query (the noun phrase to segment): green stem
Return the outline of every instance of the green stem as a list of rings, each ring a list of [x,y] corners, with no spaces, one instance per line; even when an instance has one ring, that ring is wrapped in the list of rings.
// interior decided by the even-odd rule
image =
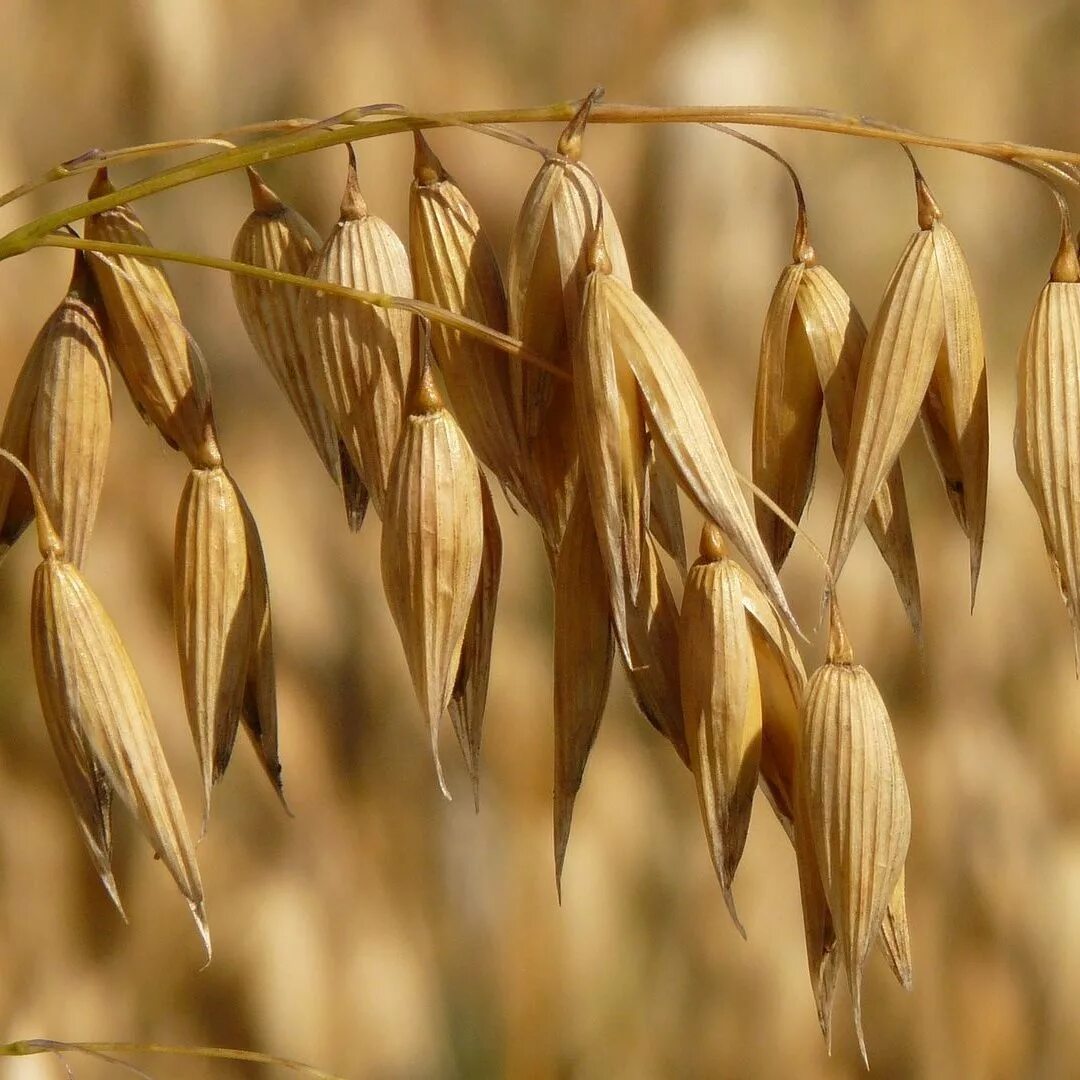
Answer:
[[[261,279],[299,288],[333,295],[385,309],[402,309],[476,338],[524,362],[530,363],[563,380],[569,379],[567,373],[525,348],[520,340],[495,330],[467,317],[418,299],[360,290],[308,277],[265,268],[218,257],[141,245],[92,240],[65,234],[56,234],[43,237],[35,243],[34,247],[55,247],[95,252],[102,254],[156,259],[198,266]]]
[[[204,156],[137,181],[110,194],[45,215],[0,237],[0,260],[26,251],[42,236],[93,213],[217,174],[345,143],[397,132],[445,126],[466,126],[569,121],[580,103],[565,102],[541,107],[416,115],[404,113],[373,120],[369,109],[363,119],[329,129],[321,125],[277,133],[239,148]],[[617,104],[595,104],[590,115],[590,124],[695,123],[705,122],[776,127],[855,136],[954,150],[1005,162],[1027,159],[1067,165],[1080,165],[1080,153],[1010,143],[963,140],[911,131],[876,120],[815,109],[751,106],[640,106]],[[366,112],[361,108],[332,119],[335,123]]]
[[[130,1054],[165,1054],[174,1056],[232,1060],[274,1066],[300,1073],[318,1080],[343,1080],[336,1075],[298,1061],[253,1051],[226,1048],[173,1046],[151,1043],[144,1044],[117,1042],[64,1042],[46,1039],[21,1040],[0,1046],[0,1056],[28,1056],[46,1053],[80,1052],[92,1055],[125,1053]]]

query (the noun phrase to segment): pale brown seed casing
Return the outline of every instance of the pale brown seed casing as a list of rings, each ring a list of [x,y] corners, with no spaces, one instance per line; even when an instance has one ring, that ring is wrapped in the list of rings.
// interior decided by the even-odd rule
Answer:
[[[753,644],[744,607],[739,574],[731,560],[725,557],[716,527],[707,525],[700,558],[689,570],[684,591],[679,632],[680,673],[684,721],[700,809],[712,860],[733,920],[742,932],[732,896],[732,882],[744,849],[760,767],[762,727],[762,701]]]
[[[1080,672],[1080,464],[1076,419],[1080,414],[1080,268],[1073,239],[1063,225],[1061,244],[1050,281],[1044,286],[1035,305],[1019,355],[1017,405],[1014,448],[1017,471],[1034,506],[1041,525],[1048,557],[1073,629],[1077,668]]]
[[[553,814],[556,883],[561,897],[562,870],[570,832],[574,805],[608,697],[614,653],[614,643],[604,565],[597,539],[592,513],[583,487],[579,487],[558,555],[555,577],[554,621],[554,791]]]
[[[415,690],[429,728],[438,779],[443,792],[448,796],[438,751],[438,725],[453,692],[467,625],[483,560],[483,500],[477,461],[459,426],[441,402],[429,369],[425,364],[404,429],[385,512],[381,552],[383,586],[404,650]]]
[[[473,786],[474,804],[479,809],[480,754],[487,697],[495,619],[502,564],[502,539],[501,530],[488,483],[481,471],[480,476],[483,516],[483,554],[479,576],[466,628],[457,675],[448,708],[451,720]]]
[[[299,289],[237,273],[231,277],[236,307],[253,347],[287,397],[332,480],[346,491],[361,495],[347,507],[351,525],[358,528],[366,508],[366,489],[351,476],[343,486],[342,469],[352,470],[351,460],[322,401],[322,367],[311,358],[301,315],[302,294]],[[305,218],[280,200],[253,171],[249,170],[254,208],[241,227],[233,243],[232,260],[295,275],[305,275],[323,242]]]
[[[879,932],[906,857],[912,821],[907,789],[888,712],[870,674],[855,663],[833,606],[828,661],[811,676],[807,689],[803,740],[800,747],[799,782],[805,789],[810,834],[848,976],[860,1046],[866,1057],[861,1018],[861,980],[866,957]]]
[[[202,772],[204,813],[209,812],[211,790],[229,762],[242,712],[252,643],[253,619],[249,579],[248,530],[238,490],[225,469],[192,469],[182,494],[176,522],[174,577],[174,619],[186,709]]]
[[[507,329],[507,303],[502,278],[493,250],[474,208],[419,133],[415,133],[416,143],[414,178],[410,191],[409,246],[417,297],[505,333]],[[490,345],[438,323],[431,326],[431,343],[451,408],[478,458],[494,472],[498,478],[521,502],[525,500],[522,457],[511,393],[510,357]]]
[[[43,709],[60,710],[49,726],[69,725],[78,730],[111,788],[128,807],[188,901],[209,955],[210,945],[203,907],[203,893],[193,848],[177,793],[163,753],[144,693],[115,625],[77,569],[56,557],[48,557],[39,566],[35,579],[32,621],[38,679],[53,688],[42,699]]]
[[[34,346],[42,352],[40,361],[27,361],[39,367],[39,389],[34,403],[27,463],[37,482],[50,518],[58,528],[68,559],[81,568],[97,510],[105,471],[111,431],[112,403],[108,352],[96,305],[100,301],[84,259],[79,255],[68,293],[50,318]]]
[[[91,253],[90,262],[107,317],[106,331],[111,351],[140,414],[157,428],[168,444],[183,451],[196,466],[220,464],[211,408],[209,377],[203,359],[189,339],[169,282],[159,260]],[[87,217],[85,228],[87,239],[145,246],[153,245],[136,214],[128,205],[123,205]],[[114,191],[105,171],[101,169],[90,190],[91,198]]]
[[[807,266],[801,261],[784,268],[773,294],[763,329],[756,389],[752,438],[752,474],[755,483],[793,520],[798,524],[812,490],[823,397],[810,344],[796,301]],[[795,537],[790,527],[762,502],[756,502],[755,511],[759,531],[775,568],[780,569]]]
[[[799,315],[811,347],[824,397],[824,407],[829,424],[833,454],[842,469],[846,465],[859,372],[867,336],[864,322],[844,289],[824,266],[816,264],[804,270],[796,299]],[[866,519],[868,529],[889,568],[910,622],[917,635],[921,634],[921,598],[917,566],[901,466],[898,460],[873,496]]]
[[[386,310],[341,297],[308,290],[303,299],[303,318],[313,361],[321,366],[328,409],[368,490],[377,512],[383,517],[390,477],[402,426],[405,399],[410,382],[413,347],[413,315],[400,309]],[[311,277],[360,290],[411,298],[413,292],[412,275],[404,245],[386,222],[369,213],[359,189],[352,149],[340,217],[309,270]]]

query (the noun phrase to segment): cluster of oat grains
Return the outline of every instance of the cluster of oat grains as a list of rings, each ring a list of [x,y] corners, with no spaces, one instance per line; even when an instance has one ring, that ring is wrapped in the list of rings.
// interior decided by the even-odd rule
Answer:
[[[855,663],[837,603],[838,577],[863,522],[881,551],[916,634],[922,626],[918,571],[898,454],[919,418],[954,514],[969,540],[972,602],[978,578],[986,512],[988,436],[985,360],[979,315],[968,266],[913,158],[918,227],[900,258],[870,330],[811,245],[801,186],[791,264],[782,270],[764,321],[751,443],[756,507],[748,504],[701,385],[679,343],[635,290],[616,215],[582,156],[590,95],[544,160],[527,194],[508,250],[506,283],[477,213],[417,129],[407,244],[366,206],[351,145],[339,218],[325,240],[248,166],[253,211],[238,231],[227,266],[244,329],[290,403],[344,502],[348,526],[360,529],[369,504],[382,524],[382,579],[445,793],[438,734],[448,711],[478,801],[481,744],[502,559],[499,500],[532,516],[550,561],[554,595],[554,838],[556,882],[560,890],[574,804],[606,704],[617,655],[641,712],[689,768],[720,891],[738,928],[734,885],[759,785],[793,844],[813,997],[827,1039],[839,969],[846,971],[861,1046],[862,971],[876,941],[901,985],[912,985],[903,873],[912,822],[907,787],[888,711],[869,673]],[[86,216],[84,235],[52,234],[52,243],[77,248],[70,289],[33,344],[9,404],[0,441],[9,464],[0,475],[0,542],[6,551],[36,516],[41,559],[32,595],[33,654],[43,712],[84,840],[108,893],[120,904],[111,866],[110,813],[114,794],[131,809],[189,902],[210,950],[195,852],[143,693],[118,633],[81,573],[108,456],[114,362],[138,411],[191,465],[177,513],[173,612],[185,705],[202,774],[204,820],[242,724],[282,801],[268,577],[255,521],[221,454],[207,371],[145,232],[129,204],[113,203]],[[1075,629],[1080,609],[1080,514],[1075,427],[1080,411],[1080,261],[1064,209],[1061,246],[1022,347],[1015,452]],[[812,490],[822,413],[844,476],[825,570],[829,628],[825,661],[808,677],[795,639],[801,635],[778,578]],[[680,492],[701,517],[699,558],[688,567]],[[92,201],[114,192],[103,168],[89,190]]]

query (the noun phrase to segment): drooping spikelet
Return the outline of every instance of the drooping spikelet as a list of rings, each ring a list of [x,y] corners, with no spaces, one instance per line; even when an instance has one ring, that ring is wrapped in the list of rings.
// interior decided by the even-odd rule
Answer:
[[[702,533],[701,556],[688,571],[680,622],[680,671],[684,721],[701,814],[714,867],[734,922],[743,933],[733,900],[732,882],[744,848],[760,767],[762,727],[762,699],[752,639],[745,612],[738,569],[727,556],[719,529],[707,522]]]
[[[579,486],[558,554],[555,577],[554,624],[554,796],[553,813],[556,884],[561,898],[562,870],[571,827],[574,805],[608,697],[614,652],[614,644],[604,566],[597,539],[592,514],[584,488]]]
[[[484,557],[483,495],[476,458],[456,421],[443,405],[426,358],[411,400],[385,508],[381,550],[383,583],[390,609],[402,642],[416,694],[428,725],[439,784],[449,799],[438,751],[438,724],[453,695],[467,626]]]
[[[1017,470],[1040,521],[1048,557],[1073,629],[1077,668],[1080,673],[1080,476],[1077,471],[1077,419],[1080,414],[1080,263],[1067,221],[1063,221],[1061,241],[1048,281],[1039,295],[1019,354],[1017,407],[1014,446]]]
[[[502,539],[500,526],[488,483],[481,471],[480,475],[483,515],[483,553],[480,572],[467,623],[457,675],[448,708],[453,725],[473,787],[475,807],[479,808],[479,762],[490,669],[494,626],[502,564]]]
[[[194,466],[209,467],[220,463],[210,398],[209,378],[203,359],[185,331],[174,295],[159,261],[138,256],[90,254],[90,264],[104,304],[110,348],[139,413],[155,426],[169,445],[183,451]],[[137,215],[128,205],[123,205],[88,216],[85,227],[87,239],[145,246],[153,246]],[[91,199],[114,192],[105,169],[99,170],[89,192]]]
[[[62,745],[61,764],[84,836],[107,890],[119,906],[109,862],[108,797],[102,789],[103,782],[125,803],[188,901],[209,957],[210,941],[204,912],[201,882],[183,812],[149,710],[146,697],[116,627],[79,570],[67,561],[62,543],[35,488],[34,498],[42,560],[34,576],[30,619],[33,662],[43,713],[55,745]]]
[[[414,179],[410,191],[409,246],[417,297],[503,332],[507,329],[507,303],[502,277],[490,243],[474,209],[419,132],[415,133]],[[451,407],[478,459],[490,468],[519,501],[525,502],[522,455],[514,413],[509,358],[491,345],[436,323],[431,326],[431,344]]]
[[[555,154],[545,160],[527,192],[511,241],[507,276],[510,332],[531,351],[570,375],[588,267],[588,248],[599,225],[612,274],[630,286],[630,271],[615,217],[591,171],[580,161],[583,133],[593,101],[590,96],[560,137]],[[550,552],[556,550],[572,505],[578,458],[572,385],[525,363],[513,363],[511,369],[515,413],[525,460],[530,509],[540,524]]]
[[[815,672],[808,683],[796,786],[804,791],[807,825],[851,991],[856,1027],[864,1059],[866,1055],[861,1016],[861,988],[863,967],[892,900],[907,853],[911,822],[908,793],[888,712],[869,673],[855,663],[834,600],[830,613],[830,630],[827,662]]]
[[[301,290],[253,277],[237,274],[231,278],[236,306],[251,343],[289,400],[332,480],[344,491],[349,525],[356,530],[362,522],[367,503],[366,491],[322,401],[322,372],[310,356],[300,310],[302,301]],[[232,249],[232,260],[296,275],[305,275],[323,242],[305,218],[283,203],[252,169],[247,170],[254,208],[239,230]]]
[[[383,310],[345,298],[310,290],[305,292],[302,311],[312,361],[321,367],[329,412],[368,490],[377,512],[382,516],[402,426],[405,397],[410,382],[413,348],[413,315],[401,310]],[[348,170],[339,219],[308,271],[313,278],[361,290],[400,296],[412,296],[412,276],[405,247],[387,223],[369,212],[360,192],[354,154],[350,145]]]
[[[272,649],[265,565],[253,520],[233,479],[224,468],[192,469],[181,497],[177,517],[174,574],[174,619],[186,708],[202,771],[205,813],[209,812],[211,789],[227,769],[241,719],[246,719],[261,759],[280,795],[280,766],[277,761]]]
[[[896,462],[907,435],[921,411],[933,454],[944,480],[953,510],[969,539],[972,602],[977,584],[984,530],[988,452],[988,427],[984,353],[978,311],[969,273],[955,237],[942,222],[941,213],[917,168],[915,174],[920,229],[910,239],[889,283],[867,345],[859,375],[844,477],[828,560],[833,580],[839,575],[869,505]]]
[[[0,445],[27,463],[37,482],[51,519],[56,524],[71,563],[82,566],[98,506],[110,440],[112,404],[109,359],[99,311],[100,300],[84,256],[76,252],[72,279],[66,294],[35,339],[18,380],[0,436]],[[34,512],[24,484],[11,469],[4,468],[0,477],[1,555],[31,521]]]

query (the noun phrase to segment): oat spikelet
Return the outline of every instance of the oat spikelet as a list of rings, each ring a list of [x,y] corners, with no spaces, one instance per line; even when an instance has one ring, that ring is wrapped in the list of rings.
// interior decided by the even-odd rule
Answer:
[[[148,423],[154,424],[169,445],[183,451],[194,465],[208,467],[220,463],[211,409],[209,378],[203,359],[189,339],[182,322],[176,301],[160,261],[151,259],[92,254],[90,264],[104,304],[110,348],[138,411]],[[88,239],[151,246],[152,242],[132,208],[123,205],[87,217],[84,230]],[[115,191],[104,168],[99,170],[88,194],[93,199]]]
[[[438,725],[453,693],[465,635],[484,556],[483,498],[477,462],[459,426],[443,405],[426,361],[419,377],[405,425],[386,508],[382,538],[382,574],[387,599],[403,645],[416,694],[428,724],[439,785],[449,799],[438,751]]]
[[[624,357],[638,384],[649,429],[666,451],[683,489],[709,520],[716,522],[764,586],[767,595],[793,627],[795,623],[775,571],[738,486],[738,482],[703,391],[685,355],[667,329],[641,299],[612,273],[595,278],[600,300],[605,309],[615,352]]]
[[[332,480],[345,492],[349,525],[356,530],[362,522],[367,504],[367,493],[322,401],[320,368],[312,361],[302,323],[301,290],[250,276],[232,275],[232,284],[236,307],[254,349],[289,400]],[[305,218],[279,200],[253,169],[247,170],[254,208],[235,237],[231,259],[258,267],[304,276],[323,242]]]
[[[605,572],[590,505],[583,487],[579,487],[558,555],[555,578],[554,623],[554,789],[553,812],[556,885],[561,900],[561,877],[575,802],[608,697],[614,652],[608,592],[605,582]]]
[[[647,452],[645,425],[633,372],[619,349],[622,339],[614,336],[604,295],[605,279],[611,276],[611,267],[599,229],[590,245],[590,271],[585,285],[581,318],[573,358],[573,391],[581,465],[593,513],[597,537],[604,560],[616,637],[626,663],[633,668],[637,663],[629,648],[626,604],[635,600],[640,582],[643,539],[647,522],[645,503]]]
[[[377,512],[382,516],[401,429],[406,392],[409,385],[413,346],[413,316],[401,310],[384,310],[349,299],[308,290],[304,293],[303,316],[312,360],[321,367],[328,409],[364,482]],[[370,214],[360,192],[352,146],[348,147],[349,163],[339,219],[309,270],[311,277],[356,289],[402,296],[413,295],[412,275],[404,245],[386,222]]]
[[[613,213],[592,173],[580,162],[583,132],[593,100],[590,96],[560,137],[556,152],[543,163],[527,193],[511,239],[507,277],[510,332],[535,353],[570,374],[588,267],[588,245],[599,222],[612,274],[629,285],[630,273],[622,239]],[[530,510],[539,521],[550,552],[556,550],[573,501],[573,489],[577,479],[577,449],[572,386],[530,365],[516,362],[510,366],[516,420],[525,461]]]
[[[824,266],[816,264],[804,270],[796,300],[799,316],[809,341],[824,394],[824,406],[830,429],[833,454],[843,469],[847,459],[859,372],[867,335],[863,321],[844,289]],[[898,460],[872,498],[866,521],[868,530],[891,572],[899,595],[916,635],[921,636],[921,603],[919,579],[901,466]]]
[[[97,307],[100,301],[83,254],[77,252],[69,290],[36,337],[19,376],[0,435],[0,445],[30,465],[51,518],[56,523],[70,561],[81,567],[96,514],[108,451],[111,428],[111,381],[105,340]],[[33,518],[33,506],[25,485],[13,470],[4,468],[0,477],[0,556],[14,542]]]
[[[230,759],[243,708],[252,641],[253,620],[249,573],[247,524],[237,488],[226,470],[219,468],[192,470],[182,494],[177,516],[174,573],[174,621],[187,714],[202,771],[205,816],[209,813],[211,790],[223,774]]]
[[[507,303],[501,274],[492,247],[475,211],[421,134],[415,131],[414,181],[411,188],[409,246],[418,297],[505,333],[507,327]],[[451,407],[478,459],[490,468],[519,501],[524,501],[523,463],[514,415],[509,358],[494,347],[439,324],[431,326],[431,343]]]
[[[1017,410],[1014,443],[1017,470],[1039,518],[1050,563],[1073,629],[1077,668],[1080,673],[1080,486],[1077,418],[1080,414],[1080,262],[1067,223],[1063,221],[1060,247],[1048,281],[1039,295],[1019,354]]]
[[[502,535],[487,479],[480,472],[483,518],[483,554],[479,576],[466,628],[457,675],[449,705],[450,718],[472,783],[475,808],[479,809],[480,754],[492,651],[494,624],[502,566]]]
[[[796,261],[785,267],[774,290],[763,331],[757,380],[752,437],[752,473],[754,482],[796,522],[800,521],[813,487],[817,442],[823,398],[810,343],[796,301],[807,265],[813,265],[813,250],[807,245],[796,253]],[[781,568],[794,539],[794,532],[761,501],[754,506],[759,530],[774,567]]]
[[[740,932],[746,936],[733,904],[732,883],[745,843],[760,766],[762,723],[762,705],[758,673],[737,570],[726,554],[720,531],[708,522],[702,532],[701,555],[688,572],[680,622],[680,673],[686,734],[702,817],[713,863],[731,914]]]
[[[51,734],[66,732],[80,767],[95,776],[100,775],[127,806],[188,901],[209,958],[210,944],[200,877],[179,799],[161,747],[144,693],[116,627],[79,570],[66,560],[62,544],[39,497],[35,492],[41,562],[34,576],[31,609],[31,647],[42,707]],[[86,836],[110,895],[116,900],[115,887],[108,869],[108,828],[105,824],[104,870],[93,847],[102,836]],[[107,800],[98,802],[107,815]],[[80,824],[87,827],[80,811]]]
[[[855,663],[834,602],[831,607],[828,661],[809,680],[805,709],[804,733],[800,749],[798,782],[805,790],[808,826],[850,984],[856,1029],[864,1061],[866,1053],[861,1014],[862,975],[867,955],[880,929],[906,857],[911,823],[907,789],[888,713],[870,674]]]
[[[848,453],[829,555],[833,579],[838,576],[872,500],[896,462],[907,436],[921,410],[933,451],[956,514],[969,538],[973,600],[981,557],[984,521],[988,430],[983,349],[976,302],[964,259],[920,173],[915,171],[920,228],[910,240],[888,286],[867,345],[858,380]]]

